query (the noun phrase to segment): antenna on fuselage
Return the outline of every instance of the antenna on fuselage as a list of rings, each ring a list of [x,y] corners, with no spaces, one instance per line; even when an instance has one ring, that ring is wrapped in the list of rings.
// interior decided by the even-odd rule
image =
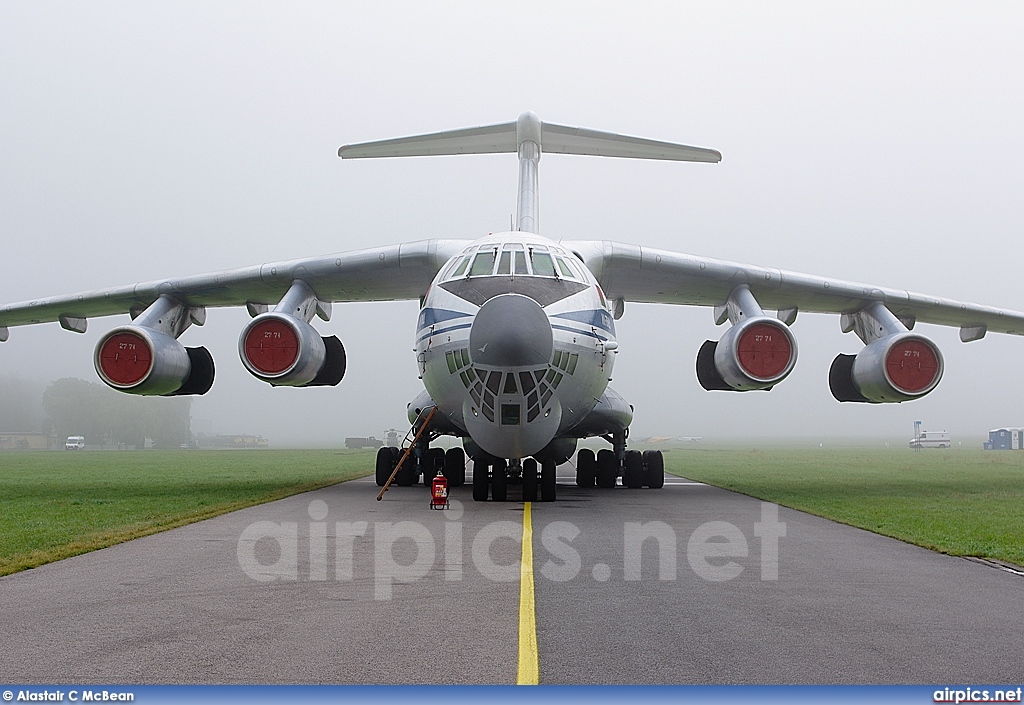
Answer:
[[[346,159],[361,158],[499,153],[517,152],[520,164],[517,209],[518,223],[513,223],[513,229],[538,234],[538,170],[541,152],[582,155],[717,163],[722,155],[716,150],[586,129],[541,122],[535,113],[526,111],[514,122],[460,129],[342,146],[338,151],[339,156]]]

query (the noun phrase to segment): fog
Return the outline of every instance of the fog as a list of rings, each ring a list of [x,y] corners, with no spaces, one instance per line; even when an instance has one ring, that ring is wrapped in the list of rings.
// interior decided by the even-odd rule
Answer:
[[[433,237],[472,238],[507,228],[516,197],[516,157],[507,155],[340,161],[339,144],[512,120],[529,109],[545,120],[719,149],[724,159],[716,165],[545,155],[540,168],[540,230],[554,239],[609,239],[901,288],[1014,309],[1023,309],[1021,236],[1024,223],[1024,5],[1016,2],[856,3],[69,3],[8,1],[0,10],[0,303]],[[838,404],[828,391],[827,372],[834,355],[862,347],[855,335],[840,333],[838,317],[800,314],[793,328],[801,347],[796,371],[770,393],[706,393],[697,383],[693,363],[701,342],[721,336],[709,309],[627,304],[612,385],[636,407],[633,435],[740,437],[910,436],[915,418],[973,447],[994,426],[1024,425],[1024,338],[994,335],[965,346],[954,329],[918,326],[941,347],[947,366],[942,384],[925,399],[902,405]],[[417,302],[336,305],[330,323],[315,323],[323,335],[339,335],[348,351],[348,375],[336,388],[272,388],[248,375],[237,358],[237,335],[249,317],[243,309],[210,309],[206,326],[185,332],[183,343],[208,346],[217,361],[217,384],[193,405],[193,419],[209,419],[215,432],[262,434],[274,445],[327,445],[405,425],[405,405],[421,389],[412,352]],[[96,381],[91,354],[99,337],[126,316],[91,320],[84,336],[50,325],[13,328],[0,349],[0,375],[39,385],[67,376]]]

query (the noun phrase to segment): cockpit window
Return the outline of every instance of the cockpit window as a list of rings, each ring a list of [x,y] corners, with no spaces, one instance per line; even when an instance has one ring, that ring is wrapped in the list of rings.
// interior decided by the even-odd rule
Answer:
[[[469,257],[463,257],[454,271],[451,276],[456,277],[460,276],[464,274],[467,268],[469,261]]]
[[[535,276],[555,277],[555,273],[553,260],[549,254],[545,252],[537,252],[531,248],[530,255],[533,272]]]
[[[475,258],[469,276],[483,276],[490,275],[494,267],[495,257],[495,250],[480,251]]]
[[[472,251],[452,260],[443,271],[441,278],[446,281],[459,278],[497,275],[502,276],[535,276],[587,282],[577,262],[572,262],[564,250],[539,244],[512,242],[501,245],[491,244],[478,247]]]
[[[525,253],[523,250],[515,250],[515,275],[528,275]]]
[[[577,276],[574,271],[570,268],[566,261],[561,257],[556,256],[556,260],[558,265],[560,275],[565,278],[573,279],[577,279]]]
[[[500,275],[507,275],[511,273],[511,250],[503,250],[500,256],[497,274]]]

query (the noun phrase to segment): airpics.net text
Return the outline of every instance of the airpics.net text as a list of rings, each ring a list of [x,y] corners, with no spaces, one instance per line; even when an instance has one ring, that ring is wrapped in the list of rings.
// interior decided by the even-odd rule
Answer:
[[[376,521],[350,521],[327,522],[329,511],[326,501],[314,500],[307,506],[311,520],[301,533],[299,522],[255,521],[244,529],[237,541],[237,561],[244,574],[257,581],[354,581],[357,567],[366,564],[372,572],[375,600],[391,600],[394,584],[411,584],[430,574],[440,559],[445,581],[463,581],[465,548],[468,544],[471,565],[480,575],[494,582],[512,582],[520,578],[523,525],[512,521],[493,521],[475,530],[470,537],[462,520],[463,506],[455,499],[443,522],[440,541],[424,524],[416,521]],[[762,582],[779,580],[779,540],[786,536],[786,524],[778,519],[778,505],[761,502],[761,519],[753,523],[753,537],[758,549],[752,557],[751,542],[742,530],[728,521],[706,521],[687,534],[681,543],[678,530],[663,521],[623,522],[621,546],[609,552],[622,556],[621,574],[624,581],[637,581],[656,575],[659,581],[676,581],[680,547],[693,574],[709,582],[727,582],[740,576],[755,558]],[[567,582],[577,578],[584,569],[582,556],[573,543],[582,531],[570,521],[553,521],[534,531],[534,541],[548,556],[536,550],[535,565],[539,575],[552,582]],[[610,580],[614,572],[611,565],[601,562],[589,566],[592,579],[601,583]],[[358,554],[364,559],[357,562],[357,542],[372,541],[372,559],[366,543]],[[647,551],[648,569],[644,571],[646,545],[654,548]],[[648,562],[656,557],[656,571]],[[505,562],[494,559],[496,551]],[[333,552],[333,572],[329,559]],[[333,539],[334,551],[328,550]]]

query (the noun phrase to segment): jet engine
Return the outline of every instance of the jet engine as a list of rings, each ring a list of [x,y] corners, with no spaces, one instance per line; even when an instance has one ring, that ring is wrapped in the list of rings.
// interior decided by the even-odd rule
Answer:
[[[943,360],[938,348],[927,338],[911,333],[902,333],[875,340],[855,355],[838,355],[833,362],[829,374],[829,384],[833,395],[838,401],[884,403],[908,401],[922,397],[936,387],[942,376]]]
[[[346,357],[343,345],[337,337],[321,337],[308,322],[315,312],[325,319],[329,318],[329,305],[318,301],[310,288],[304,282],[296,281],[274,311],[259,313],[244,328],[239,339],[239,354],[244,366],[254,376],[275,386],[308,386],[337,385],[343,377],[346,369]]]
[[[927,394],[937,386],[943,374],[943,360],[940,352],[933,342],[921,335],[910,332],[904,324],[880,303],[874,304],[855,314],[843,317],[844,332],[854,330],[867,345],[856,355],[839,354],[833,362],[829,374],[830,391],[839,402],[893,403],[917,399]]]
[[[785,323],[765,315],[745,285],[735,289],[726,305],[720,308],[718,318],[723,323],[726,317],[734,323],[719,341],[705,341],[698,354],[696,365],[698,380],[705,389],[711,391],[733,391],[768,390],[787,376],[795,366],[797,355],[796,340]]]
[[[175,338],[193,322],[201,323],[205,316],[202,309],[190,309],[168,297],[161,297],[130,324],[113,329],[100,339],[94,354],[94,366],[101,380],[118,391],[143,395],[203,395],[212,387],[215,371],[213,358],[205,347],[186,348]]]

